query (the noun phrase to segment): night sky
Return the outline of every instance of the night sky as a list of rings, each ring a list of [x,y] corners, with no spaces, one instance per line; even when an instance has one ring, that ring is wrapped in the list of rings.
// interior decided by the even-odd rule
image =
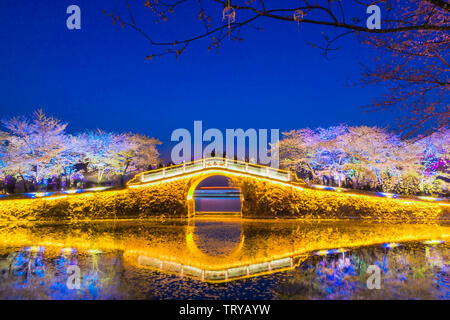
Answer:
[[[262,19],[258,24],[264,31],[248,30],[243,33],[245,42],[225,41],[218,54],[214,51],[207,51],[208,41],[201,41],[192,45],[180,59],[170,56],[147,61],[144,57],[156,51],[134,30],[113,26],[110,18],[102,14],[101,9],[114,9],[126,16],[124,1],[112,0],[80,0],[36,1],[2,0],[0,4],[0,89],[1,118],[27,114],[38,108],[69,123],[68,132],[75,133],[88,129],[101,128],[108,131],[130,131],[156,137],[164,143],[161,149],[164,155],[170,147],[170,135],[175,128],[193,129],[193,120],[203,120],[204,131],[208,128],[278,128],[282,131],[299,128],[336,125],[340,123],[387,126],[393,122],[392,116],[364,112],[361,107],[382,92],[380,88],[356,86],[361,74],[360,63],[371,64],[375,53],[351,37],[340,42],[342,49],[329,61],[322,56],[320,50],[307,45],[307,41],[320,43],[322,29],[316,26],[301,26],[299,32],[296,24]],[[153,25],[150,12],[142,6],[143,0],[134,2],[136,20],[158,40],[173,40],[200,30],[195,8],[184,10],[164,24]],[[70,31],[66,27],[66,8],[73,3],[81,7],[82,14],[82,29]],[[220,19],[220,10],[215,18]]]

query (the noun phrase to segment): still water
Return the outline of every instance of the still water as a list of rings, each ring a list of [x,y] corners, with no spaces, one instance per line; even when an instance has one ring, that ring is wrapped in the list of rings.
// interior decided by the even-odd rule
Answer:
[[[421,224],[417,223],[382,223],[358,221],[331,221],[311,222],[305,221],[251,220],[215,217],[186,220],[147,221],[138,220],[67,223],[31,223],[0,226],[0,299],[450,299],[449,250],[450,224],[440,223]],[[367,289],[370,266],[376,266],[380,272],[380,289]]]
[[[241,212],[241,194],[239,189],[227,186],[225,187],[200,187],[196,190],[194,194],[195,204],[195,209],[197,213],[226,213]]]

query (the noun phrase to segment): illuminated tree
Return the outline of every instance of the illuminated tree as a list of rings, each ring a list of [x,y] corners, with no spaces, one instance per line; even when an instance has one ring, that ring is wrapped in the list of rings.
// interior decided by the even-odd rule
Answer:
[[[318,178],[315,168],[317,165],[315,161],[315,157],[317,146],[319,142],[316,134],[312,129],[306,128],[308,129],[292,130],[293,131],[283,133],[283,139],[279,141],[279,147],[280,165],[285,168],[292,170],[295,172],[305,172],[310,173],[314,180]]]
[[[284,167],[301,173],[305,171],[311,172],[315,181],[328,184],[333,181],[340,186],[351,178],[353,188],[369,187],[373,189],[381,189],[385,191],[407,194],[435,194],[443,191],[441,184],[449,181],[449,134],[448,129],[442,129],[431,135],[418,140],[401,140],[398,135],[377,127],[339,125],[335,127],[325,128],[296,130],[284,133],[284,138],[279,142],[280,158],[280,164]]]
[[[83,164],[84,155],[84,151],[83,147],[84,145],[79,136],[65,135],[64,138],[64,144],[66,148],[60,155],[56,164],[59,168],[58,172],[59,171],[65,180],[65,186],[70,187],[72,183],[72,177],[78,172],[77,165]]]
[[[121,183],[123,186],[125,175],[130,171],[143,170],[148,168],[157,164],[159,154],[155,146],[161,142],[153,138],[148,138],[144,136],[130,133],[122,134],[109,133],[99,130],[95,132],[89,132],[78,135],[80,152],[83,154],[82,161],[88,164],[88,168],[97,175],[97,183],[101,184],[105,176],[109,176],[120,175]]]
[[[124,185],[124,179],[126,174],[130,171],[135,171],[148,169],[149,167],[157,165],[159,154],[155,146],[161,143],[156,139],[136,134],[127,133],[115,136],[116,143],[114,144],[114,148],[110,150],[109,154],[110,158],[110,164],[116,174],[120,176],[121,185]]]
[[[319,139],[318,148],[316,154],[317,161],[320,165],[321,170],[321,175],[333,180],[337,181],[340,187],[345,177],[344,170],[347,163],[350,161],[349,156],[345,149],[346,141],[348,130],[347,126],[343,125],[338,125],[340,126],[325,128],[318,128],[317,131],[318,141]]]
[[[61,174],[61,168],[58,164],[59,158],[62,152],[66,150],[65,141],[65,129],[67,125],[55,118],[46,116],[41,109],[34,112],[31,119],[15,117],[1,122],[7,130],[2,157],[6,164],[2,170],[9,174],[19,176],[25,184],[25,179],[30,179],[36,184],[41,184],[44,178],[50,177],[54,174]]]
[[[378,184],[383,184],[383,176],[386,174],[390,176],[399,174],[400,167],[403,163],[410,160],[409,154],[401,152],[405,150],[401,141],[396,135],[387,132],[381,128],[361,126],[359,127],[349,127],[345,139],[347,143],[341,147],[350,155],[352,161],[346,165],[351,172],[351,177],[356,185],[363,183],[369,184],[374,187]]]
[[[419,189],[425,193],[433,193],[445,186],[446,189],[449,190],[450,182],[450,130],[447,128],[443,128],[424,138],[414,142],[415,146],[422,151],[420,177]]]
[[[450,132],[449,128],[443,128],[438,131],[422,139],[421,139],[414,143],[423,148],[423,174],[429,176],[439,176],[443,178],[443,180],[450,180]]]
[[[119,175],[123,184],[125,175],[130,171],[144,170],[157,164],[159,154],[155,146],[161,143],[157,139],[131,133],[119,134],[105,132],[101,130],[91,131],[76,135],[66,135],[65,130],[67,125],[59,120],[45,115],[41,110],[37,110],[30,119],[23,117],[16,117],[2,121],[6,131],[0,133],[0,177],[4,180],[8,177],[20,178],[23,184],[24,190],[28,191],[28,182],[37,185],[41,188],[46,186],[45,181],[52,180],[59,188],[64,178],[66,187],[71,187],[73,176],[82,176],[79,170],[83,168],[89,173],[94,173],[98,184],[102,183],[105,177],[112,177]]]
[[[9,176],[18,177],[21,179],[23,186],[24,190],[27,191],[27,185],[26,181],[29,178],[27,174],[30,170],[29,164],[26,160],[25,156],[28,149],[24,141],[14,136],[8,136],[3,136],[2,147],[0,155],[2,162],[2,166],[1,168],[3,177]]]
[[[104,177],[114,173],[114,171],[111,165],[111,152],[118,149],[118,142],[115,134],[102,131],[99,129],[96,131],[90,131],[79,135],[80,150],[82,155],[82,161],[87,164],[88,169],[96,174],[96,180],[99,185],[103,182]]]

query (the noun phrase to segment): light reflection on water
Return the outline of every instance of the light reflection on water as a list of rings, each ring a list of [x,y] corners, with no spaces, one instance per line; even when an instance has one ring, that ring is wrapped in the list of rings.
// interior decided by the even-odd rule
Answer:
[[[194,194],[196,212],[241,212],[241,197],[240,190],[236,188],[228,187],[202,187],[204,188],[197,189]]]
[[[196,219],[193,223],[195,224],[194,231],[195,244],[199,250],[209,256],[226,256],[232,253],[239,245],[242,240],[243,235],[242,224],[242,220],[238,219],[231,219],[218,221],[210,219],[209,220],[203,219]]]
[[[358,221],[325,221],[319,222],[228,219],[196,219],[196,220],[87,222],[83,223],[35,223],[0,227],[0,299],[374,299],[450,299],[449,266],[449,242],[423,244],[424,240],[447,239],[450,235],[450,224],[374,223]],[[367,290],[366,285],[368,266],[376,264],[382,269],[381,290]],[[219,272],[241,268],[250,272],[241,277],[232,278],[232,273],[221,283],[209,283],[207,272]],[[69,290],[66,285],[69,265],[78,265],[82,271],[81,290]],[[278,265],[274,262],[271,271],[264,271],[270,261],[282,261]],[[325,249],[347,248],[341,252]],[[387,246],[382,243],[395,243],[400,246]],[[194,270],[189,277],[188,270]]]

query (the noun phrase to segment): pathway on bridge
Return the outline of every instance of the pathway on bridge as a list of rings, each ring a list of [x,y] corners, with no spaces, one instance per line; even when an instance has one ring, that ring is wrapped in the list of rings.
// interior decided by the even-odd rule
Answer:
[[[138,174],[128,183],[129,186],[133,186],[160,181],[167,180],[178,177],[183,177],[187,175],[206,171],[207,170],[218,170],[233,174],[239,174],[240,176],[257,177],[268,179],[272,181],[287,182],[302,182],[289,171],[251,163],[215,157],[217,158],[209,158],[164,168],[149,171]]]

